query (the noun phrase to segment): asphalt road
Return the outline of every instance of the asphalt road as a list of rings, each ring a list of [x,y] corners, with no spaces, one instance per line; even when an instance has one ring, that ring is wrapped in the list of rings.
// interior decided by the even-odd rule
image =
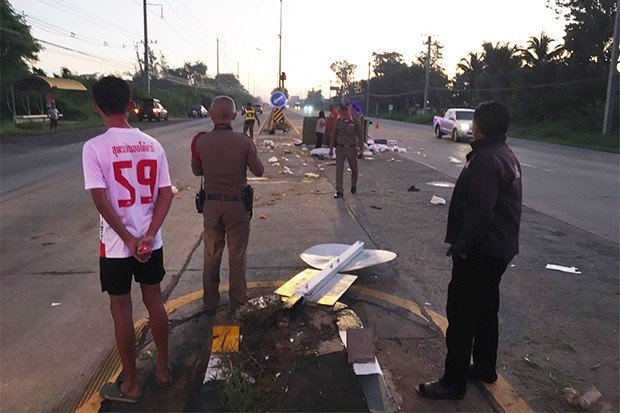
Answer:
[[[0,141],[0,319],[0,358],[2,411],[44,411],[69,409],[113,344],[112,326],[107,297],[99,291],[97,249],[98,215],[87,192],[83,190],[81,163],[81,144],[101,130],[74,131],[67,136],[32,138],[16,141]],[[511,143],[524,166],[527,204],[549,216],[555,216],[568,223],[617,242],[618,156],[511,139]],[[209,120],[194,120],[156,127],[148,132],[164,145],[168,155],[173,183],[180,189],[165,225],[167,282],[164,289],[171,292],[175,285],[175,277],[183,272],[198,244],[202,228],[197,222],[192,206],[197,179],[191,175],[189,164],[189,141],[198,130],[211,128]],[[524,261],[523,283],[516,288],[508,303],[508,309],[519,309],[524,292],[533,282],[528,278],[530,261],[547,259],[536,255],[550,244],[554,249],[548,257],[563,257],[558,263],[577,264],[567,260],[564,253],[586,260],[592,275],[611,273],[608,277],[579,279],[578,290],[556,277],[567,291],[592,291],[592,295],[617,292],[608,252],[603,259],[597,259],[597,241],[576,231],[560,230],[535,218],[528,221],[532,241],[531,259]],[[371,136],[400,140],[400,146],[411,147],[408,157],[456,178],[461,168],[448,160],[451,155],[463,160],[469,146],[434,138],[429,127],[380,120],[381,128],[371,132]],[[304,243],[300,236],[287,241],[281,225],[277,225],[264,235],[271,242],[260,245],[260,253],[251,255],[255,269],[272,267],[279,261],[282,273],[297,256]],[[441,256],[443,245],[436,229],[416,228],[417,237],[435,233],[437,239],[419,241],[404,235],[400,246],[391,239],[399,234],[399,217],[394,206],[392,229],[383,229],[383,222],[360,214],[364,226],[354,229],[362,234],[374,225],[373,235],[384,247],[396,250],[413,241],[412,251],[434,247],[433,256]],[[426,290],[420,301],[441,302],[445,292],[437,287],[434,265],[427,276],[389,287],[404,296]],[[609,211],[607,237],[604,226],[599,230],[594,219],[581,223],[569,209],[566,218],[550,208],[572,203],[574,211]],[[567,315],[566,323],[572,320],[577,324],[568,331],[586,331],[578,306],[569,306],[582,298],[564,294],[553,299]],[[405,275],[419,272],[417,257],[399,261]],[[295,228],[305,233],[324,226],[318,216]],[[583,305],[593,317],[601,313],[596,300],[589,296]],[[144,316],[145,310],[138,295],[134,295],[135,319]],[[393,182],[405,186],[409,175],[400,175]],[[427,220],[408,217],[406,222],[423,224]],[[513,334],[516,349],[524,340]],[[195,289],[200,279],[196,268],[196,282],[186,287]],[[540,314],[532,314],[529,324],[540,320]],[[518,313],[509,325],[515,325],[523,314]],[[590,195],[590,200],[584,195],[574,196],[579,190]],[[290,118],[299,121],[299,114],[290,113]],[[411,174],[411,183],[423,185]],[[240,131],[242,118],[233,125]],[[610,331],[607,320],[601,331]],[[598,187],[594,182],[596,175],[602,181]],[[363,187],[370,178],[366,175],[361,182]],[[294,216],[294,209],[281,214]],[[355,206],[356,214],[367,213]],[[574,234],[569,238],[563,237],[562,232]],[[540,294],[528,300],[544,299]],[[557,303],[564,303],[570,307],[566,309]],[[378,196],[371,202],[382,202]],[[561,243],[570,243],[565,250]],[[609,342],[606,336],[601,345]],[[442,267],[441,274],[449,273]]]
[[[523,172],[524,204],[538,211],[617,243],[619,239],[620,229],[619,213],[620,199],[620,155],[541,142],[513,138],[509,138],[508,142],[522,164]],[[436,139],[431,126],[379,119],[380,129],[371,129],[369,135],[374,138],[394,139],[399,141],[399,145],[409,149],[405,157],[432,167],[456,178],[464,164],[465,156],[471,149],[468,143],[455,143],[448,137]],[[459,159],[463,163],[457,164],[450,162],[450,156]],[[412,184],[416,183],[412,176]]]

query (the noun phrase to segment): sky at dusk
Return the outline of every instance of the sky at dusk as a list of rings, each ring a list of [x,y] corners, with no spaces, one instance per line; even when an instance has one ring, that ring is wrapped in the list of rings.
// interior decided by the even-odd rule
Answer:
[[[524,46],[528,38],[544,31],[554,39],[561,41],[566,22],[546,7],[547,0],[472,0],[465,2],[453,0],[418,1],[414,0],[393,0],[373,1],[283,0],[283,28],[282,69],[287,75],[286,86],[291,94],[305,96],[308,89],[322,89],[327,96],[330,81],[337,82],[329,67],[332,62],[345,59],[357,65],[355,80],[365,79],[373,52],[395,51],[401,53],[409,64],[423,49],[426,36],[430,35],[444,46],[442,63],[450,77],[454,75],[458,61],[470,51],[480,51],[482,41],[505,41]],[[170,66],[181,66],[184,61],[205,61],[210,77],[216,74],[216,44],[219,37],[220,53],[220,72],[239,74],[239,80],[251,93],[267,99],[271,90],[277,85],[279,16],[280,4],[279,0],[152,0],[159,5],[148,6],[149,40],[157,41],[152,46],[158,56],[162,52]],[[9,0],[18,13],[24,13],[35,37],[58,46],[46,45],[36,66],[49,73],[59,73],[61,65],[78,73],[121,74],[134,71],[136,64],[136,44],[142,54],[143,26],[142,0]],[[62,49],[58,45],[85,53],[89,56]]]

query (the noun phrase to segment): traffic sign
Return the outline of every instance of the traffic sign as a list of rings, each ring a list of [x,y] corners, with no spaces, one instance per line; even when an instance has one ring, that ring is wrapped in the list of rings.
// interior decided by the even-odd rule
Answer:
[[[277,91],[271,95],[270,101],[273,106],[277,108],[283,108],[286,104],[287,99],[285,94],[283,92]]]

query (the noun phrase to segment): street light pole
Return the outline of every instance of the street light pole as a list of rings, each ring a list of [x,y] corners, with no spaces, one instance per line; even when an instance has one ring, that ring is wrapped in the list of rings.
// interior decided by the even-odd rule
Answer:
[[[607,134],[611,133],[613,127],[614,111],[618,80],[618,68],[620,23],[620,0],[617,0],[617,4],[614,28],[610,64],[607,89],[606,102],[604,116],[602,133]]]
[[[366,110],[367,116],[370,112],[369,100],[370,96],[370,78],[371,62],[369,62],[368,65],[368,72],[367,87],[366,106]]]
[[[280,22],[279,43],[279,58],[278,75],[277,80],[278,78],[278,88],[281,88],[282,82],[281,76],[282,70],[282,0],[280,0]]]
[[[150,95],[150,90],[149,67],[148,44],[147,14],[147,0],[143,0],[143,7],[144,29],[144,86],[146,90],[148,95]]]
[[[427,113],[427,107],[428,95],[429,85],[430,65],[431,43],[431,37],[429,34],[427,41],[427,53],[425,65],[425,82],[424,95],[423,112],[425,116]]]

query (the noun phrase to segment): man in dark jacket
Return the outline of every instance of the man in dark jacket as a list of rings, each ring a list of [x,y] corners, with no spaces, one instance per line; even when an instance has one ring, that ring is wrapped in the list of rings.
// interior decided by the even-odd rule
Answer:
[[[447,353],[444,375],[440,380],[419,385],[418,392],[424,397],[436,399],[460,399],[465,395],[467,379],[491,383],[497,381],[496,366],[498,338],[499,284],[508,264],[517,253],[522,200],[521,165],[505,140],[509,122],[509,111],[499,102],[491,101],[480,104],[475,110],[472,127],[474,141],[471,145],[473,149],[467,156],[467,162],[457,181],[450,205],[446,241],[450,246],[449,253],[453,259],[452,279],[448,287],[447,316],[449,324],[446,335]],[[473,349],[473,365],[469,365]]]

